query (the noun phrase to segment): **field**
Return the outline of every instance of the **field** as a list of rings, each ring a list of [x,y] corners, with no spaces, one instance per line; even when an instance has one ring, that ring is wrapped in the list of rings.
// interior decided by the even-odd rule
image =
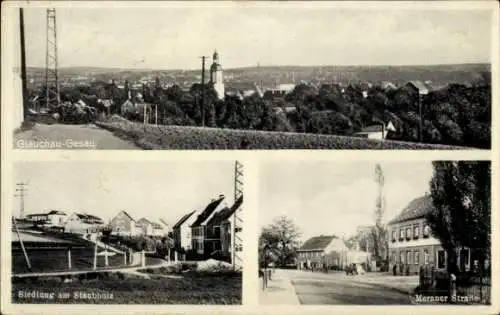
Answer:
[[[117,136],[132,142],[144,149],[173,149],[182,150],[205,149],[262,149],[266,150],[275,149],[402,149],[468,149],[463,147],[393,141],[381,141],[342,136],[259,131],[177,126],[165,126],[145,125],[129,121],[117,116],[114,116],[107,121],[96,122],[97,125],[112,132]]]
[[[12,288],[12,303],[37,303],[100,304],[241,304],[242,294],[242,274],[210,275],[187,274],[177,278],[168,278],[163,275],[149,275],[149,280],[137,275],[116,272],[110,273],[90,273],[84,278],[74,278],[69,282],[57,277],[33,279],[27,278],[13,279]],[[44,297],[32,298],[20,298],[20,292],[31,292],[46,293]],[[74,296],[80,291],[87,295],[80,294],[78,299]],[[68,294],[64,299],[61,294]]]

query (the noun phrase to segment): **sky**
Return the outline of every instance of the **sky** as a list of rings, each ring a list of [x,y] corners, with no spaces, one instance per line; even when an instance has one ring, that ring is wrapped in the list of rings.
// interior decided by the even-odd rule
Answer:
[[[230,1],[216,4],[195,5],[191,4],[154,7],[141,6],[112,8],[106,7],[97,8],[77,7],[57,9],[58,43],[59,65],[63,67],[86,66],[149,69],[194,69],[200,66],[199,55],[211,56],[214,49],[218,50],[223,68],[230,68],[247,66],[298,65],[392,65],[490,62],[492,10],[417,10],[344,8],[313,5],[308,7],[283,4],[263,5],[239,4]],[[46,11],[42,8],[27,8],[25,14],[27,66],[45,66]]]
[[[259,227],[267,226],[277,217],[284,215],[293,220],[302,233],[302,240],[321,235],[332,235],[349,237],[355,233],[358,226],[373,224],[373,215],[378,192],[378,187],[374,178],[376,162],[330,162],[282,161],[261,163],[259,178]],[[384,193],[386,200],[386,211],[382,222],[387,222],[393,218],[412,200],[429,192],[429,184],[433,171],[431,162],[409,162],[384,162],[380,163],[385,178]]]
[[[229,161],[185,162],[100,162],[15,162],[14,167],[14,183],[27,182],[27,196],[25,200],[25,214],[40,213],[54,209],[70,212],[84,212],[101,217],[106,222],[124,209],[136,220],[145,217],[154,221],[162,218],[172,226],[185,214],[194,210],[202,209],[213,199],[222,194],[226,196],[227,205],[231,206],[233,202],[233,182],[234,163]],[[14,201],[13,215],[17,217],[19,213],[19,200]]]

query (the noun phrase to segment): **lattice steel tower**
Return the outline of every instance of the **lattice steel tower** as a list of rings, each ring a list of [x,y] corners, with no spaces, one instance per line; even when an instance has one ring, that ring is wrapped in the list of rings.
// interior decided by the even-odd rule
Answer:
[[[243,203],[235,212],[233,216],[233,220],[232,225],[233,229],[232,234],[232,252],[231,250],[232,256],[232,263],[234,269],[238,268],[242,266],[242,258],[243,243],[241,233],[242,232],[243,220],[242,212],[243,210]],[[241,197],[243,197],[243,166],[240,162],[236,161],[235,164],[234,187],[234,203]]]
[[[57,45],[57,36],[56,13],[55,9],[47,9],[46,44],[46,55],[45,78],[44,82],[45,84],[45,89],[46,107],[49,108],[60,104],[60,90],[58,76],[58,68]]]

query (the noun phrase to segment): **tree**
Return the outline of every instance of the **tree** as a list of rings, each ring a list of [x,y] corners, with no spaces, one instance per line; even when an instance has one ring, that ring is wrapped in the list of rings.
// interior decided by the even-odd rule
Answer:
[[[473,250],[476,259],[480,262],[480,266],[484,266],[484,262],[490,255],[491,241],[490,237],[491,229],[491,198],[490,194],[491,180],[491,166],[489,161],[439,161],[433,163],[434,171],[430,186],[432,201],[434,206],[427,217],[427,221],[433,233],[440,241],[447,254],[447,266],[449,274],[457,272],[457,250],[467,247]]]
[[[295,262],[297,247],[298,249],[298,241],[301,234],[298,227],[294,223],[292,220],[285,216],[282,216],[275,219],[273,223],[267,227],[264,227],[259,238],[259,247],[263,249],[266,245],[266,249],[267,259],[271,259],[275,261],[277,265],[282,267]],[[260,259],[263,259],[264,252],[260,254]]]

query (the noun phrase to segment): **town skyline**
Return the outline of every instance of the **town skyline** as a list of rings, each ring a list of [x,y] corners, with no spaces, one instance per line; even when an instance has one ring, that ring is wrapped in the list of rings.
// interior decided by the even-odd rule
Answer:
[[[263,227],[272,223],[275,218],[284,215],[293,221],[302,233],[301,240],[304,241],[313,236],[328,235],[334,235],[340,238],[355,235],[357,227],[370,225],[374,224],[373,216],[375,209],[378,187],[375,181],[375,168],[376,162],[363,161],[355,162],[339,162],[313,161],[306,163],[290,162],[276,162],[262,163],[260,175],[262,185],[259,191],[259,226]],[[380,162],[385,179],[384,192],[386,200],[386,207],[382,222],[387,223],[406,207],[412,200],[429,192],[429,184],[433,171],[431,162]],[[320,220],[332,216],[332,212],[342,215],[335,216],[335,220]]]
[[[100,217],[106,223],[123,210],[137,220],[143,217],[155,222],[163,218],[171,227],[184,215],[194,210],[203,210],[210,202],[221,194],[225,195],[225,201],[229,207],[233,202],[233,182],[234,162],[201,162],[197,163],[187,162],[150,162],[146,163],[130,162],[103,162],[98,163],[86,162],[64,163],[44,162],[19,162],[14,168],[13,184],[21,182],[27,183],[27,196],[25,200],[25,215],[30,214],[45,213],[51,210],[65,211],[68,215],[73,212],[90,214]],[[19,201],[17,197],[13,202],[13,216],[19,216]],[[193,191],[192,195],[184,193],[187,191]],[[146,193],[143,186],[149,186]]]
[[[197,69],[200,65],[199,54],[212,54],[215,49],[219,51],[223,68],[230,69],[259,65],[263,67],[293,65],[297,66],[360,65],[428,65],[445,64],[490,63],[492,10],[442,10],[362,9],[352,10],[336,7],[307,7],[308,14],[303,13],[304,8],[284,5],[261,6],[257,5],[208,5],[202,8],[178,4],[171,7],[109,8],[57,8],[59,67],[98,67],[132,69]],[[25,13],[27,65],[43,67],[45,63],[45,8],[26,8]],[[331,32],[332,22],[335,27],[335,32]],[[135,27],[130,27],[132,19]]]

